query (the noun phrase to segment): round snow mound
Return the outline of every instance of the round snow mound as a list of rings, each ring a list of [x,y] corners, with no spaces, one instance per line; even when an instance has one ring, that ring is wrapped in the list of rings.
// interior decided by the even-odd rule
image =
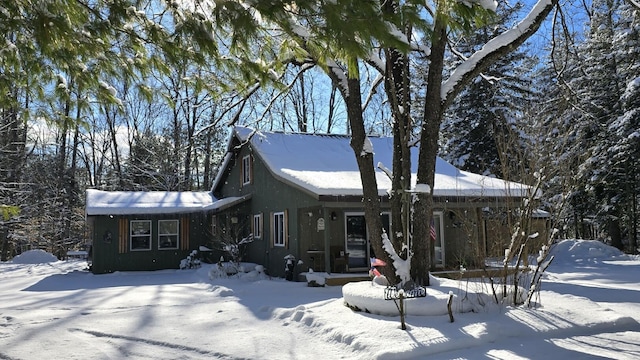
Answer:
[[[29,250],[13,258],[12,262],[19,264],[34,264],[49,263],[58,261],[57,257],[43,250]]]
[[[556,244],[550,253],[556,257],[555,263],[561,262],[568,263],[598,262],[604,260],[610,260],[627,256],[623,252],[616,248],[597,240],[580,240],[573,239],[569,240],[564,240]]]
[[[385,287],[372,281],[349,282],[342,287],[343,302],[349,307],[355,310],[386,316],[399,316],[399,309],[395,299],[385,299]],[[447,303],[452,289],[456,289],[458,282],[453,280],[436,279],[431,275],[430,280],[431,286],[426,287],[426,297],[406,298],[404,302],[404,310],[406,315],[427,316],[440,316],[448,314]],[[459,299],[457,295],[452,295],[456,305],[456,311],[463,312],[468,312],[481,307],[480,303],[487,304],[491,302],[490,294],[476,293],[476,296],[471,296],[467,299]],[[472,304],[468,299],[477,299],[478,304]]]

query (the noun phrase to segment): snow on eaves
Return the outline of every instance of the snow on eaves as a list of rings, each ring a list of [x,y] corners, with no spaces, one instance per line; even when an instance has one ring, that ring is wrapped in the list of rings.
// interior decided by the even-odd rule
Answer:
[[[127,215],[148,214],[183,213],[201,211],[218,210],[245,199],[238,197],[227,198],[219,200],[212,196],[211,192],[202,191],[198,192],[190,191],[181,192],[175,191],[107,191],[88,189],[86,193],[86,206],[85,211],[86,215]]]

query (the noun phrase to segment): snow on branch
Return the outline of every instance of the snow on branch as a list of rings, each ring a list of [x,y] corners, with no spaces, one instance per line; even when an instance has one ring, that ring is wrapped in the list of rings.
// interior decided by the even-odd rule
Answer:
[[[538,1],[524,19],[514,27],[501,34],[487,42],[481,49],[473,54],[456,68],[448,79],[444,83],[441,90],[441,101],[448,104],[461,90],[466,83],[478,75],[496,60],[522,44],[537,31],[546,17],[557,4],[559,0],[538,0]]]
[[[396,271],[396,275],[400,278],[403,284],[411,279],[410,275],[411,253],[406,259],[402,259],[395,250],[386,232],[383,232],[382,237],[383,247],[393,262],[393,265]],[[403,250],[406,250],[406,243],[403,248]]]
[[[497,1],[491,0],[471,0],[473,1],[466,0],[462,0],[461,2],[470,8],[475,4],[476,4],[485,9],[491,11],[496,12],[497,7],[498,5]]]
[[[369,104],[372,100],[374,95],[376,94],[376,90],[379,85],[384,81],[384,77],[382,74],[378,74],[376,78],[374,80],[370,89],[362,106],[362,111],[364,112]]]
[[[376,54],[372,51],[366,59],[365,57],[365,62],[377,70],[380,74],[384,74],[386,70],[386,65],[382,58]]]
[[[634,0],[628,0],[632,5],[639,9],[640,9],[640,1]]]
[[[326,59],[326,63],[328,71],[328,74],[340,89],[345,97],[348,98],[349,94],[348,82],[348,78],[347,74],[342,67],[341,67],[332,59]]]

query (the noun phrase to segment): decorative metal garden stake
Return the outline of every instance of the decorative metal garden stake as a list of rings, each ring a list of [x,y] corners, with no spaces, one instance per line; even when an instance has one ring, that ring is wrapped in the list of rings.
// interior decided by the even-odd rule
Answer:
[[[422,297],[426,297],[426,289],[423,287],[416,287],[410,290],[398,289],[394,286],[388,286],[384,292],[385,300],[393,300],[397,307],[399,311],[401,320],[401,326],[402,330],[406,330],[405,317],[404,299],[411,298]]]
[[[450,320],[450,322],[454,323],[454,319],[452,311],[452,307],[453,296],[453,292],[450,291],[449,294],[449,298],[447,303],[447,307]]]

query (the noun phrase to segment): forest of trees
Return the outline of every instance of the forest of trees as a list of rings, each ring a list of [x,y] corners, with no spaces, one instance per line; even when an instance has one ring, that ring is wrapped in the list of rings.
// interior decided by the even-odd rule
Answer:
[[[322,133],[351,133],[349,96],[357,85],[364,128],[368,134],[395,135],[401,118],[407,120],[408,139],[419,139],[427,84],[434,63],[428,52],[403,47],[396,34],[378,34],[382,20],[401,24],[408,34],[429,34],[430,21],[407,21],[421,14],[410,11],[413,2],[382,1],[386,19],[374,20],[367,11],[381,7],[351,6],[349,1],[337,2],[336,9],[324,13],[322,28],[311,15],[299,20],[340,54],[355,61],[335,64],[326,51],[285,18],[295,11],[289,1],[277,1],[282,12],[256,6],[258,12],[282,29],[252,29],[255,19],[243,18],[236,1],[220,1],[205,19],[201,13],[205,2],[194,1],[191,6],[155,1],[20,0],[0,3],[0,26],[4,38],[0,48],[0,233],[0,260],[4,261],[29,248],[43,248],[63,258],[66,250],[84,246],[84,190],[90,188],[109,190],[209,190],[225,148],[230,125],[244,125],[260,129]],[[577,8],[557,7],[548,18],[544,32],[525,45],[495,60],[458,93],[445,110],[440,128],[439,154],[462,169],[530,184],[542,182],[541,207],[551,212],[561,237],[598,238],[631,252],[637,252],[640,157],[640,7],[630,0],[592,0]],[[456,18],[449,24],[443,68],[446,76],[487,42],[514,25],[527,4],[499,2],[496,14],[471,6],[455,10]],[[349,38],[354,32],[372,39],[387,63],[404,64],[401,68],[381,69]],[[356,83],[342,88],[332,69],[338,65],[351,74],[358,73]],[[342,30],[332,15],[350,13],[354,19]],[[406,81],[404,92],[392,90],[394,81]],[[297,8],[306,14],[317,9]]]

